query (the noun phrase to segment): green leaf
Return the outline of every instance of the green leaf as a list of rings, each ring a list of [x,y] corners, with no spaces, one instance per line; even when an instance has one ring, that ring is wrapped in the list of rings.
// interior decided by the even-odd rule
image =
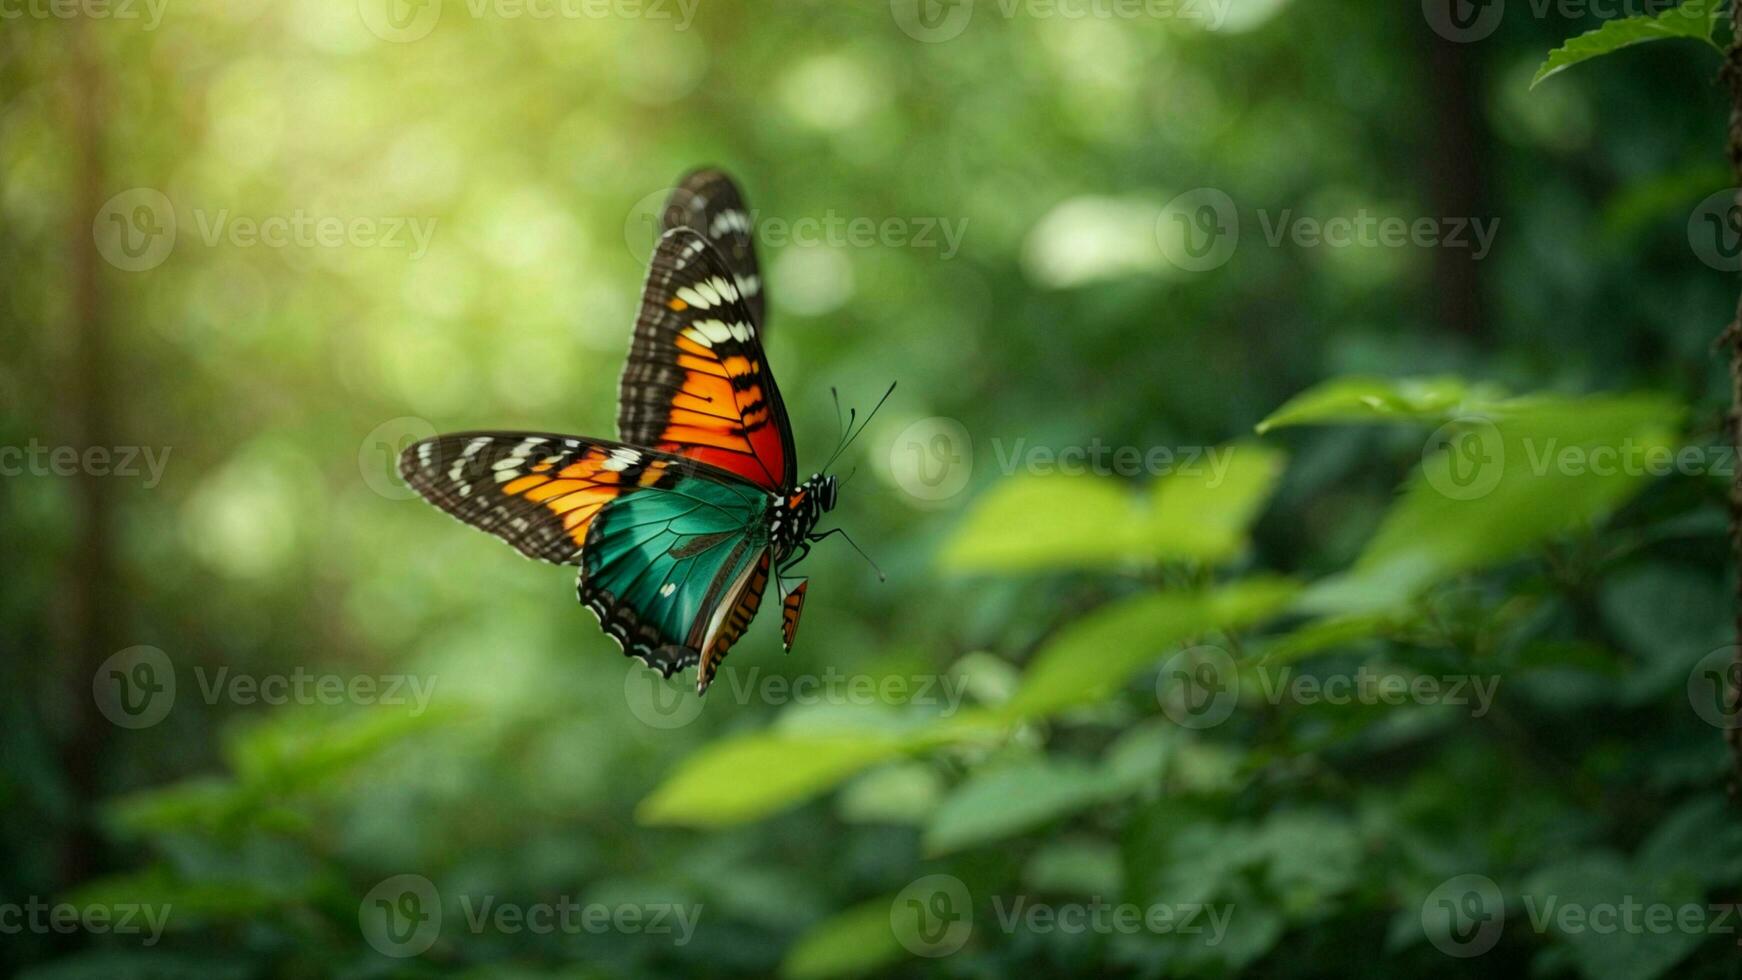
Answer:
[[[1239,628],[1259,621],[1282,608],[1296,593],[1298,587],[1290,581],[1272,578],[1253,578],[1205,592],[1148,594],[1124,600],[1098,610],[1066,627],[1036,654],[1015,697],[999,711],[1007,718],[1029,717],[1103,699],[1124,685],[1131,674],[1165,657],[1174,645],[1207,631]]]
[[[1123,870],[1119,848],[1113,844],[1093,839],[1072,838],[1044,844],[1027,862],[1022,873],[1023,884],[1030,890],[1045,893],[1072,893],[1090,896],[1114,896],[1119,894],[1123,886]]]
[[[899,761],[864,774],[843,789],[837,807],[840,818],[847,823],[880,823],[914,825],[923,823],[936,808],[943,795],[942,782],[934,765],[923,761]]]
[[[1663,975],[1701,944],[1705,936],[1698,932],[1678,929],[1657,932],[1642,928],[1595,929],[1587,919],[1563,920],[1561,915],[1570,909],[1586,914],[1598,907],[1615,907],[1624,902],[1665,905],[1674,908],[1699,901],[1701,894],[1691,877],[1675,876],[1664,878],[1645,875],[1613,854],[1590,852],[1541,869],[1525,884],[1525,912],[1541,919],[1541,925],[1560,937],[1570,947],[1581,974],[1589,980],[1648,980]]]
[[[1286,455],[1251,442],[1212,448],[1204,464],[1169,476],[1158,483],[1154,495],[1154,511],[1145,531],[1154,553],[1170,558],[1220,562],[1236,557],[1246,544],[1246,532],[1272,491],[1284,465]]]
[[[1141,515],[1135,498],[1123,484],[1107,478],[1083,476],[1024,476],[1001,482],[980,500],[941,551],[940,562],[946,570],[1010,572],[1069,567],[1101,567],[1121,564],[1142,550]]]
[[[1397,379],[1347,377],[1326,382],[1294,397],[1257,425],[1256,430],[1260,435],[1277,428],[1308,424],[1341,424],[1405,421],[1438,423],[1463,415],[1485,413],[1504,396],[1498,388],[1472,384],[1456,377]]]
[[[981,500],[941,551],[940,561],[947,570],[1008,572],[1068,568],[1107,568],[1165,559],[1222,562],[1237,556],[1246,544],[1246,531],[1268,497],[1283,466],[1285,455],[1252,442],[1210,448],[1197,459],[1181,461],[1176,471],[1157,482],[1147,507],[1119,481],[1093,476],[1027,476],[1002,482]]]
[[[1714,888],[1730,884],[1742,875],[1742,828],[1721,796],[1711,795],[1685,804],[1663,820],[1636,853],[1633,863],[1640,872],[1652,878],[1688,877]]]
[[[1531,83],[1532,88],[1548,78],[1574,65],[1611,53],[1624,47],[1651,41],[1678,38],[1699,40],[1717,46],[1710,40],[1722,5],[1718,0],[1688,0],[1682,4],[1655,16],[1640,15],[1609,21],[1599,28],[1569,40],[1563,46],[1552,51],[1537,71]]]
[[[890,912],[891,898],[885,897],[855,906],[821,922],[804,934],[789,951],[781,966],[781,975],[789,980],[811,980],[863,974],[902,958],[905,954],[891,925]]]
[[[753,734],[718,742],[686,758],[671,776],[641,802],[636,815],[643,824],[703,827],[728,825],[757,819],[796,804],[834,786],[855,773],[908,750],[911,740],[867,731],[851,736]]]
[[[1640,463],[1649,453],[1670,451],[1681,411],[1668,400],[1645,396],[1580,399],[1536,398],[1511,400],[1493,422],[1477,418],[1455,430],[1445,449],[1431,454],[1349,572],[1319,582],[1302,598],[1301,608],[1318,612],[1367,613],[1398,606],[1447,577],[1514,558],[1552,537],[1596,523],[1643,486],[1651,471]]]
[[[1100,803],[1116,793],[1119,787],[1098,769],[1079,762],[1041,757],[976,773],[954,791],[937,810],[923,836],[927,853],[934,855],[981,844],[1027,831],[1054,819]]]

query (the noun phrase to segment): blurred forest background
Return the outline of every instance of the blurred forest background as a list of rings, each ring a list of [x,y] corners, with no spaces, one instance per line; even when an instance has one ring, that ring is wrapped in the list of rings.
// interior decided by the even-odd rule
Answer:
[[[1737,973],[1742,826],[1724,803],[1728,594],[1724,365],[1711,346],[1737,303],[1720,57],[1694,42],[1641,45],[1530,86],[1548,50],[1634,7],[1492,2],[1447,21],[1433,4],[1248,0],[1155,5],[678,2],[43,0],[0,8],[0,414],[0,706],[0,969],[42,977],[1125,975],[1444,975],[1479,969],[1598,980]],[[658,203],[682,171],[712,162],[739,178],[755,211],[769,294],[768,343],[808,474],[836,442],[832,387],[863,409],[894,379],[898,392],[843,461],[840,521],[889,573],[885,584],[841,541],[822,544],[804,566],[816,587],[790,656],[770,603],[701,703],[688,676],[663,686],[623,658],[574,599],[571,572],[533,564],[414,500],[391,472],[401,446],[439,430],[519,427],[607,435]],[[1427,222],[1425,238],[1330,245],[1310,230],[1333,218]],[[606,910],[608,928],[525,928],[564,903]],[[1323,693],[1381,675],[1410,695],[1332,704]],[[1560,451],[1648,460],[1599,473]],[[1607,907],[1638,927],[1594,928]]]

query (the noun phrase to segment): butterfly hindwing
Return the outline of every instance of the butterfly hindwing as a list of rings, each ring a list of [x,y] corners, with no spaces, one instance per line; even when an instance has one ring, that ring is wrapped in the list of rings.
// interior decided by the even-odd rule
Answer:
[[[581,561],[579,599],[598,616],[602,626],[626,651],[667,675],[699,662],[698,692],[704,692],[726,650],[742,633],[758,607],[766,584],[769,555],[764,519],[769,497],[747,484],[685,474],[660,493],[627,495],[607,505],[591,523]]]
[[[712,168],[703,168],[686,173],[667,200],[661,215],[661,233],[680,227],[690,228],[702,234],[718,252],[728,267],[740,294],[757,326],[765,329],[763,285],[754,247],[752,216],[736,183],[722,171]]]
[[[686,456],[732,472],[765,489],[783,493],[796,477],[796,460],[786,412],[762,348],[756,326],[723,260],[701,235],[688,227],[667,231],[655,250],[627,363],[619,386],[619,435],[624,441]]]

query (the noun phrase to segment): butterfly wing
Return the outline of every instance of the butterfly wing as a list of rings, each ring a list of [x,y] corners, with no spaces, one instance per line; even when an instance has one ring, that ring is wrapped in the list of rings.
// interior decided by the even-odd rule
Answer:
[[[796,483],[796,458],[786,412],[762,348],[754,315],[746,304],[727,263],[698,231],[684,226],[664,233],[655,249],[628,360],[620,382],[618,427],[621,440],[690,458],[728,471],[770,492],[783,493]]]
[[[808,580],[800,583],[783,598],[783,648],[789,652],[793,644],[803,607]]]
[[[699,663],[697,693],[704,693],[728,647],[743,633],[760,604],[770,559],[761,524],[745,525],[759,517],[762,504],[722,483],[687,479],[670,494],[629,496],[606,508],[590,529],[579,585],[579,599],[599,617],[602,626],[626,651],[667,675]]]
[[[739,292],[758,327],[766,325],[762,290],[763,286],[754,246],[751,214],[736,183],[722,171],[714,168],[701,168],[686,174],[667,200],[661,216],[661,232],[685,226],[701,233],[716,249],[730,270]]]
[[[765,517],[770,497],[737,478],[686,459],[601,440],[532,433],[478,432],[440,436],[414,444],[401,455],[400,470],[409,485],[447,513],[505,540],[528,557],[580,566],[578,596],[625,651],[669,675],[692,664],[702,664],[697,691],[704,691],[726,650],[742,633],[759,605],[769,562]]]

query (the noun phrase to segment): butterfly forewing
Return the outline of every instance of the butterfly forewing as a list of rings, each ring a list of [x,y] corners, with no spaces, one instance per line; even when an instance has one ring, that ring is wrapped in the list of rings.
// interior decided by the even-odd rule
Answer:
[[[783,492],[795,485],[796,461],[787,415],[761,345],[755,318],[743,298],[725,261],[701,234],[687,227],[665,232],[654,253],[631,348],[619,389],[619,433],[622,441],[680,455],[727,470],[771,492]]]
[[[763,297],[763,284],[753,242],[753,220],[742,193],[730,177],[718,169],[704,168],[686,173],[667,200],[661,216],[661,233],[676,228],[690,228],[702,234],[719,253],[730,271],[739,292],[757,326],[766,328]]]

